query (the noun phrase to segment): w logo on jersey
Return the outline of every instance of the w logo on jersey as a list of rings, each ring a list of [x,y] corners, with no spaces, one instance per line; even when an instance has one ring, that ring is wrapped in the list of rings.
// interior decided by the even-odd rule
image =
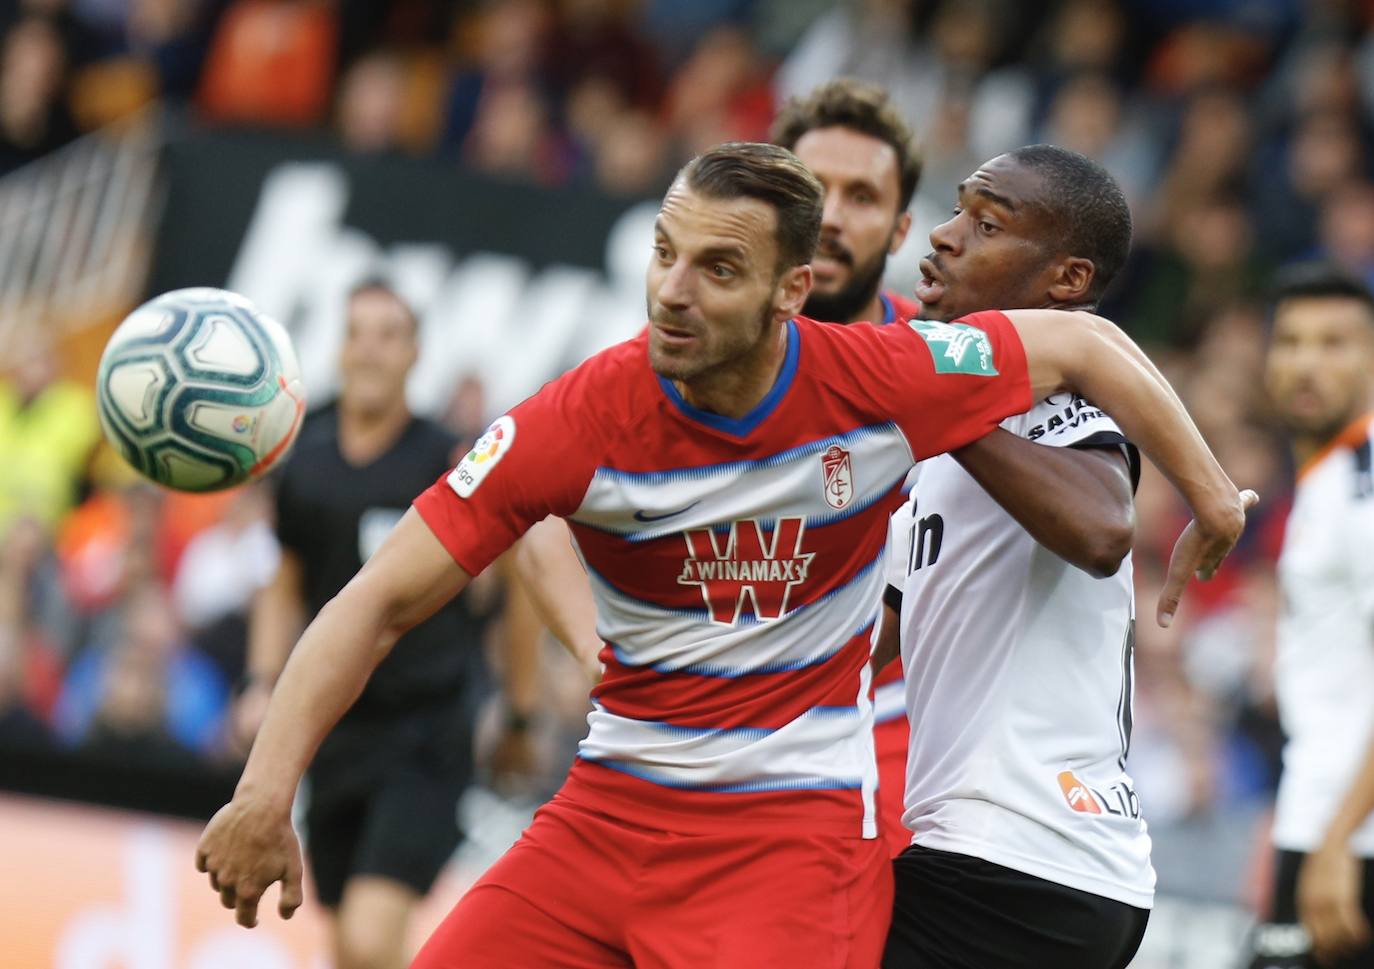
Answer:
[[[805,526],[803,518],[783,518],[767,533],[755,519],[731,523],[728,532],[717,532],[710,529],[691,529],[683,532],[689,557],[684,561],[679,584],[699,586],[713,622],[732,625],[747,611],[760,620],[776,620],[786,614],[791,590],[806,580],[814,553],[805,553],[800,550]]]

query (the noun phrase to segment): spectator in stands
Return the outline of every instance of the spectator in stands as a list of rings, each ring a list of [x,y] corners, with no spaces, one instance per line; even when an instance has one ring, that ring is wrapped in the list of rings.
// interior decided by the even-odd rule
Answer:
[[[541,74],[546,80],[555,99],[562,102],[585,78],[594,77],[608,79],[626,103],[645,110],[655,108],[661,96],[663,85],[655,49],[635,30],[631,17],[635,9],[635,0],[560,0],[543,46]]]
[[[493,91],[508,86],[537,89],[540,83],[539,60],[549,22],[544,7],[536,0],[488,0],[464,34],[467,39],[462,64],[450,87],[441,146],[446,150],[456,151],[465,145],[478,118],[483,101],[493,96]]]
[[[38,16],[25,16],[8,27],[0,41],[0,174],[11,171],[68,143],[77,133],[66,99],[67,89],[68,55],[62,35],[52,21]]]
[[[390,51],[374,51],[359,58],[346,70],[340,83],[335,115],[337,132],[344,146],[352,151],[367,154],[383,154],[396,152],[403,147],[407,91],[406,65],[401,57]]]
[[[232,0],[213,37],[199,86],[198,101],[202,113],[213,122],[306,127],[321,124],[329,107],[338,54],[338,28],[336,8],[327,0]]]
[[[220,749],[228,692],[227,682],[210,660],[186,644],[166,594],[155,584],[146,584],[130,591],[123,602],[116,637],[89,645],[70,667],[56,711],[56,727],[67,744],[83,744],[99,725],[113,722],[135,735],[143,735],[145,720],[139,717],[132,725],[125,716],[132,708],[131,693],[150,700],[165,696],[165,702],[156,704],[158,727],[183,747],[209,757]]]
[[[6,635],[0,635],[0,748],[11,747],[34,749],[48,746],[51,739],[48,727],[30,706],[25,695],[25,666],[19,642]]]
[[[706,35],[672,80],[666,99],[665,109],[667,125],[681,142],[684,160],[723,141],[765,140],[773,115],[773,95],[767,74],[760,65],[760,56],[746,31],[731,27],[721,27]]]
[[[92,393],[87,386],[60,376],[57,357],[46,333],[32,331],[24,336],[11,372],[0,382],[0,478],[0,536],[18,518],[32,516],[49,528],[54,527],[74,503],[99,434]],[[6,97],[4,83],[0,78],[0,102]]]
[[[1374,286],[1374,184],[1364,180],[1356,180],[1345,183],[1332,191],[1321,206],[1318,222],[1318,245],[1314,257],[1328,259],[1364,281],[1368,285]]]

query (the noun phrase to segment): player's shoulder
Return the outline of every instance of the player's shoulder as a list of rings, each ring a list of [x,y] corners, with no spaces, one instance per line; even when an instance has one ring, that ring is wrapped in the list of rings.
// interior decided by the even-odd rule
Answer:
[[[316,454],[321,451],[336,448],[338,432],[338,406],[336,400],[331,400],[308,411],[302,420],[301,427],[288,459],[287,465],[300,464],[303,458]]]

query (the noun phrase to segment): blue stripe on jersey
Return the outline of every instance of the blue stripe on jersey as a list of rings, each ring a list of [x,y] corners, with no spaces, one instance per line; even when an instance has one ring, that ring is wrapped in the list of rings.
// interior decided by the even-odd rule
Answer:
[[[865,500],[853,504],[840,511],[833,511],[818,515],[809,516],[804,519],[804,527],[808,530],[833,525],[865,512],[888,496],[893,489],[904,483],[910,472],[909,468]],[[665,538],[680,534],[683,529],[677,528],[671,531],[664,531],[662,527],[656,530],[650,529],[622,532],[607,527],[595,525],[573,519],[579,526],[632,543],[637,543]],[[755,519],[759,528],[766,532],[776,529],[776,519]],[[728,523],[719,523],[708,527],[717,534],[728,534],[732,525]]]
[[[707,427],[737,437],[747,437],[772,413],[790,388],[797,371],[800,352],[801,335],[793,319],[786,323],[788,344],[783,365],[770,391],[749,413],[740,418],[731,418],[701,410],[684,400],[672,381],[660,376],[659,383],[668,399],[688,418]]]
[[[615,759],[602,759],[585,755],[579,752],[578,759],[629,775],[664,787],[708,793],[759,793],[777,791],[829,790],[849,790],[862,788],[862,778],[837,778],[803,777],[784,779],[774,779],[726,784],[696,784],[660,776],[650,769]]]
[[[688,726],[659,721],[646,721],[616,713],[599,702],[593,701],[595,707],[609,715],[635,722],[672,735],[695,738],[732,736],[755,740],[761,740],[783,728],[753,727],[749,726],[723,727]],[[836,719],[858,718],[861,714],[858,706],[816,706],[805,711],[793,720],[808,717]]]
[[[896,318],[896,312],[893,304],[885,292],[880,291],[879,297],[883,312],[882,324],[887,325],[893,323]]]
[[[900,430],[894,421],[869,425],[782,451],[764,458],[649,472],[635,472],[606,467],[597,468],[594,475],[649,484],[656,484],[687,480],[694,480],[777,466],[823,452],[835,445],[842,445],[848,441],[895,431],[900,435]],[[572,520],[582,524],[576,517],[572,515]]]
[[[875,612],[863,625],[833,649],[821,655],[803,659],[776,661],[745,668],[708,662],[695,663],[680,667],[674,667],[664,663],[648,664],[635,663],[615,642],[605,641],[611,648],[618,663],[628,669],[648,669],[661,674],[679,673],[717,679],[729,679],[796,671],[822,665],[841,653],[856,638],[870,633],[878,618]]]

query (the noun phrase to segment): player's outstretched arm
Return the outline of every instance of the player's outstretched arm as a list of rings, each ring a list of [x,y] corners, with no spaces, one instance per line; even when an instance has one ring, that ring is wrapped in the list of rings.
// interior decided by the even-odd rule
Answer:
[[[1253,492],[1240,493],[1221,468],[1173,390],[1134,343],[1109,321],[1089,313],[1051,310],[1018,310],[1005,313],[1017,330],[1024,346],[1035,400],[1058,390],[1073,390],[1105,409],[1180,491],[1195,517],[1177,543],[1157,609],[1159,624],[1169,626],[1190,576],[1210,577],[1243,532],[1246,509],[1258,499]]]
[[[951,455],[1036,541],[1064,560],[1098,578],[1114,575],[1132,547],[1135,519],[1129,467],[1120,449],[1081,449],[1040,445],[1000,428]]]
[[[250,927],[256,924],[259,898],[276,881],[282,882],[279,912],[286,919],[301,903],[301,856],[289,817],[297,784],[323,738],[360,694],[370,674],[404,632],[431,615],[461,590],[469,578],[412,508],[355,578],[310,622],[280,676],[232,801],[213,816],[200,840],[196,858],[197,869],[206,872],[224,907],[235,909],[238,923]]]
[[[524,587],[543,623],[577,661],[594,683],[601,678],[601,668],[598,656],[603,644],[596,631],[596,610],[587,576],[572,547],[568,527],[560,518],[549,517],[533,525],[515,546],[515,574]]]

